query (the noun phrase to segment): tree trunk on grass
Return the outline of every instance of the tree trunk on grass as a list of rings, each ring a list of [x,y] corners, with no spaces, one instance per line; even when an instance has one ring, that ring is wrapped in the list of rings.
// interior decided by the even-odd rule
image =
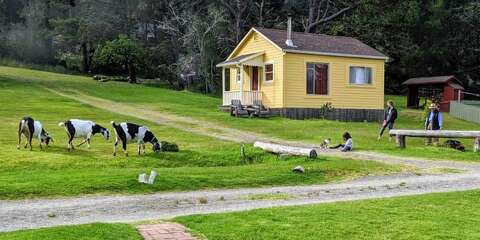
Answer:
[[[258,142],[258,141],[254,143],[254,147],[257,147],[269,152],[280,154],[284,154],[298,156],[306,156],[313,159],[317,157],[317,153],[315,149],[309,148],[298,147],[283,145],[278,144],[263,142]]]

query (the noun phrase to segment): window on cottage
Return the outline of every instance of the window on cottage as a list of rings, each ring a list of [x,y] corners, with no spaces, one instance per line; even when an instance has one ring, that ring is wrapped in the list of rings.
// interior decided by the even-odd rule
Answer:
[[[307,88],[306,90],[308,95],[328,95],[328,65],[326,64],[312,63],[307,63],[306,80],[306,84]]]
[[[274,77],[274,65],[271,63],[267,64],[265,64],[265,81],[273,81]]]
[[[369,67],[350,67],[350,74],[349,80],[350,78],[350,84],[367,85],[372,83],[372,69]]]

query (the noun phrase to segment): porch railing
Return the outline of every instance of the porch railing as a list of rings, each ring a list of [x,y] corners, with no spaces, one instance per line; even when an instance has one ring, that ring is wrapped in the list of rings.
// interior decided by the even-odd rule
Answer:
[[[252,105],[255,99],[256,100],[262,100],[262,92],[258,91],[243,91],[243,94],[242,91],[224,91],[223,94],[223,104],[224,106],[229,105],[231,104],[231,100],[241,100],[242,104],[245,105]]]

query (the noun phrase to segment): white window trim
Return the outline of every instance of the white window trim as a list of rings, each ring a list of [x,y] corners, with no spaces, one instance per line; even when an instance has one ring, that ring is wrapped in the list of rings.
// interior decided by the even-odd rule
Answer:
[[[272,83],[274,81],[275,77],[275,65],[274,61],[268,61],[264,63],[263,72],[263,79],[265,83]],[[273,67],[272,68],[272,80],[267,80],[266,75],[267,74],[266,69],[266,65],[270,65],[270,63]]]
[[[347,81],[349,85],[354,86],[364,86],[368,87],[369,86],[373,86],[374,84],[374,77],[375,73],[374,71],[374,67],[370,66],[362,65],[349,65],[347,69],[348,76]],[[371,72],[370,78],[371,76],[370,83],[363,84],[357,83],[353,83],[350,81],[350,77],[351,77],[350,73],[351,68],[370,68]]]
[[[241,81],[241,67],[236,67],[236,73],[235,77],[236,79],[236,83],[240,83]]]
[[[305,80],[305,92],[307,96],[312,97],[330,97],[331,95],[331,74],[330,63],[322,62],[314,62],[306,61],[305,64],[305,74],[304,72]],[[318,64],[327,65],[327,78],[328,76],[327,83],[327,94],[314,94],[316,93],[311,94],[307,93],[307,83],[308,79],[307,78],[308,64]],[[314,87],[314,93],[315,91],[315,85]]]

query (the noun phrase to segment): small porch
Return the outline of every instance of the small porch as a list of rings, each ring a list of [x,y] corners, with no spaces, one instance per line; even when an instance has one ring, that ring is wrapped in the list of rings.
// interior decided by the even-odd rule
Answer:
[[[264,53],[262,52],[247,54],[238,56],[218,64],[217,67],[222,67],[222,87],[223,97],[222,106],[229,106],[232,100],[240,100],[243,105],[252,105],[257,100],[263,100],[263,94],[260,88],[260,82],[261,74],[263,71],[264,66],[263,57]]]
[[[223,91],[223,106],[227,106],[230,105],[232,100],[239,100],[241,101],[243,105],[253,105],[254,101],[258,100],[262,100],[262,92],[260,91],[242,91],[239,90],[235,91]]]

